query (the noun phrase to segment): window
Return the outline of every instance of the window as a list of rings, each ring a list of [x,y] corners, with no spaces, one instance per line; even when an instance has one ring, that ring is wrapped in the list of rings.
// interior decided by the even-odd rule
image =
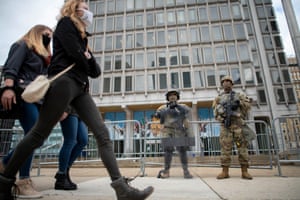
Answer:
[[[264,90],[259,90],[257,91],[258,93],[259,102],[262,104],[266,104],[267,102],[266,95]]]
[[[159,73],[159,89],[166,89],[167,87],[167,75],[165,73],[161,73],[160,75]]]
[[[250,60],[250,56],[249,52],[248,45],[244,44],[239,44],[238,46],[238,50],[241,62],[242,61],[248,61]]]
[[[228,62],[234,62],[238,61],[236,50],[235,46],[233,45],[227,45],[226,48],[227,52],[227,56]]]
[[[178,32],[178,37],[179,43],[187,43],[188,42],[187,31],[186,29],[179,29]]]
[[[157,45],[165,45],[166,43],[165,36],[165,32],[163,31],[158,31],[157,34]]]
[[[126,9],[127,10],[133,10],[134,8],[134,0],[127,0]]]
[[[114,0],[108,0],[107,3],[107,13],[111,13],[114,12],[115,8],[115,4]]]
[[[200,41],[199,28],[191,28],[190,31],[190,41],[191,43],[198,42]]]
[[[105,46],[105,50],[112,50],[113,45],[112,44],[112,36],[106,36]]]
[[[146,3],[146,8],[154,8],[154,0],[147,0]]]
[[[171,66],[178,65],[178,54],[177,50],[172,50],[169,52],[169,56],[170,60],[169,61]]]
[[[124,6],[125,8],[124,4],[125,6],[124,1],[126,0],[117,0],[116,3],[116,12],[123,12],[124,10]],[[98,5],[100,2],[97,2]]]
[[[108,55],[110,56],[105,56],[104,61],[104,71],[110,71],[113,69],[111,68],[112,62],[112,56]]]
[[[232,67],[231,70],[231,76],[233,80],[234,84],[238,85],[236,84],[241,84],[241,78],[240,71],[237,65],[236,67]]]
[[[235,5],[231,5],[232,15],[233,15],[233,19],[238,19],[242,18],[241,11],[240,10],[240,6],[237,4],[233,4]]]
[[[184,72],[182,73],[183,81],[183,88],[191,88],[191,79],[190,72]]]
[[[279,60],[280,64],[286,64],[286,60],[285,55],[283,52],[279,52],[278,55]]]
[[[115,70],[120,70],[122,66],[122,55],[115,55]]]
[[[144,68],[144,53],[136,53],[135,59],[136,57],[135,62],[135,67],[136,69],[140,69]]]
[[[234,38],[233,29],[231,24],[225,24],[227,25],[223,25],[224,34],[225,40],[234,40]]]
[[[280,36],[274,36],[274,38],[275,44],[277,48],[283,48],[283,47]]]
[[[182,49],[180,50],[181,54],[181,64],[183,65],[190,64],[189,52],[188,49]]]
[[[134,46],[139,47],[143,47],[144,46],[144,42],[143,33],[136,33],[136,45]]]
[[[263,83],[263,81],[261,73],[262,72],[256,71],[256,78],[258,83],[261,84]]]
[[[201,41],[204,42],[208,42],[212,39],[210,39],[210,34],[209,27],[207,26],[201,26],[200,29],[201,37]]]
[[[165,6],[164,5],[164,1],[160,0],[155,0],[155,6],[156,8],[161,7]]]
[[[147,55],[147,67],[155,67],[156,64],[155,59],[155,53],[153,52],[148,52]]]
[[[193,23],[199,21],[197,20],[198,16],[197,18],[197,13],[195,9],[189,9],[188,11],[189,23]]]
[[[206,7],[202,7],[200,8],[199,9],[199,13],[198,11],[199,15],[199,21],[202,22],[207,22],[208,20],[208,16]]]
[[[210,47],[204,47],[203,50],[204,64],[209,64],[213,63],[213,55],[212,48]]]
[[[276,84],[281,83],[280,75],[278,70],[274,69],[276,70],[271,70],[271,75],[273,83]]]
[[[290,83],[291,82],[290,75],[289,71],[287,69],[283,69],[282,72],[283,78],[285,83]]]
[[[264,33],[269,33],[269,30],[268,25],[266,21],[262,21],[258,24],[260,24],[260,28],[263,34]]]
[[[136,75],[135,84],[135,91],[145,91],[144,83],[145,79],[144,75]]]
[[[195,87],[197,88],[201,88],[205,86],[204,85],[203,80],[202,71],[195,71],[194,74],[195,81],[194,79],[195,83]]]
[[[111,82],[110,84],[110,78],[108,77],[104,77],[103,84],[103,92],[106,93],[110,92],[110,86]]]
[[[269,65],[276,65],[277,62],[276,61],[275,54],[271,52],[266,54],[268,55],[267,56]]]
[[[133,15],[129,15],[127,16],[126,17],[126,29],[132,29],[134,26],[134,16]]]
[[[106,26],[106,31],[108,32],[109,31],[113,31],[114,27],[114,18],[112,17],[107,17]]]
[[[275,88],[275,92],[277,103],[285,103],[285,101],[284,92],[282,88]]]
[[[158,62],[159,66],[166,66],[166,53],[161,51],[162,52],[158,52]]]
[[[145,4],[143,1],[139,0],[135,0],[135,5],[136,9],[143,9],[144,8],[144,4]]]
[[[230,14],[229,10],[228,5],[222,5],[221,7],[220,5],[221,18],[222,20],[226,20],[230,19]]]
[[[216,6],[213,6],[209,7],[210,20],[213,21],[221,20],[220,19],[219,12],[218,11],[218,7]]]
[[[210,86],[216,86],[216,85],[215,70],[211,70],[209,69],[206,71],[207,75],[207,85]]]
[[[147,47],[151,47],[155,45],[155,36],[154,32],[147,32]]]
[[[106,2],[97,2],[98,6],[97,4],[97,14],[101,15],[105,13],[105,5],[104,7],[105,3]],[[92,3],[91,1],[90,3]]]
[[[258,16],[260,18],[266,18],[264,8],[262,7],[256,7]]]
[[[116,16],[115,22],[116,20],[115,26],[115,30],[120,31],[118,30],[123,30],[123,16],[118,16],[117,18]]]
[[[193,55],[192,53],[193,57],[193,64],[202,64],[202,59],[201,48],[197,49],[199,48],[194,48],[192,49]]]
[[[103,28],[104,20],[103,18],[96,18],[96,23],[95,32],[103,32]]]
[[[114,77],[114,92],[120,92],[121,90],[121,77]]]
[[[173,72],[172,74],[171,72],[171,88],[179,88],[179,77],[177,72]]]
[[[156,87],[155,74],[148,74],[147,77],[147,89],[150,91],[156,90]]]
[[[122,39],[122,35],[116,35],[115,38],[115,49],[122,49],[122,43],[123,43]]]
[[[170,45],[174,44],[177,44],[177,34],[176,30],[168,30],[168,44]]]
[[[126,48],[128,49],[133,48],[133,42],[134,42],[133,38],[133,34],[127,34],[126,37]]]
[[[185,18],[185,14],[184,10],[178,10],[177,13],[177,24],[186,24],[187,23]]]
[[[160,26],[164,25],[165,19],[164,21],[164,16],[163,12],[158,12],[156,15],[156,22],[157,24],[155,25]]]
[[[155,24],[154,14],[152,13],[148,13],[147,16],[147,26],[150,27],[154,26]]]
[[[167,14],[167,19],[168,21],[167,20],[168,25],[172,25],[176,23],[175,11],[168,11]]]
[[[296,101],[293,88],[287,88],[286,90],[289,104],[290,103],[295,103]]]
[[[133,65],[132,59],[132,55],[131,54],[127,54],[126,57],[126,61],[125,65],[126,69],[132,69]]]
[[[96,36],[95,38],[95,42],[94,47],[95,51],[102,51],[103,49],[102,44],[103,46],[103,37],[101,36]]]
[[[143,19],[143,15],[142,14],[140,15],[136,15],[135,18],[135,28],[139,28],[143,27],[144,24]]]
[[[234,24],[236,39],[246,39],[246,35],[244,25],[240,23],[238,24]]]
[[[242,70],[244,71],[244,75],[245,83],[248,84],[254,84],[254,77],[251,67],[246,67]]]
[[[125,91],[127,92],[132,91],[132,76],[126,76],[125,79]]]
[[[265,48],[268,49],[273,49],[273,47],[271,37],[267,36],[264,36],[263,39]]]
[[[219,25],[214,26],[212,28],[213,40],[215,41],[219,41],[223,40],[223,34],[222,36],[221,26]]]
[[[222,46],[217,46],[219,47],[215,47],[215,61],[218,63],[222,63],[226,61],[225,56],[224,47]]]

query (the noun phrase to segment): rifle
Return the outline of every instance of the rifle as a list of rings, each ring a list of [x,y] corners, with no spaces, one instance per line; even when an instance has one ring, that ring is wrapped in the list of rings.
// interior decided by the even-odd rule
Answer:
[[[225,114],[224,125],[227,129],[228,128],[231,126],[231,116],[234,116],[235,114],[235,112],[233,111],[237,110],[240,104],[240,101],[238,100],[233,102],[233,100],[235,92],[233,91],[231,91],[230,94],[230,100],[225,102],[222,106],[223,106]]]

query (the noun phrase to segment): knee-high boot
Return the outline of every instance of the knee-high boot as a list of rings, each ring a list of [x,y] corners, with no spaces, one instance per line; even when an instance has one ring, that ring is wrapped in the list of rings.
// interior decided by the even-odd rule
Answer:
[[[125,177],[120,177],[120,178],[112,182],[111,185],[114,189],[116,193],[117,197],[118,200],[142,200],[146,199],[153,191],[155,189],[151,186],[148,187],[143,190],[139,190],[130,186],[128,183],[128,179],[124,178]]]

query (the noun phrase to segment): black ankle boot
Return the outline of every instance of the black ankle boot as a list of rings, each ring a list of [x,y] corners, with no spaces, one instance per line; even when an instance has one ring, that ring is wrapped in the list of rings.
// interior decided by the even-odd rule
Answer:
[[[146,199],[153,191],[155,189],[151,186],[148,187],[143,190],[139,190],[128,185],[128,179],[124,178],[125,177],[120,177],[120,178],[112,182],[111,185],[114,189],[116,193],[117,197],[118,200],[142,200]]]
[[[55,178],[56,178],[55,187],[56,190],[76,190],[77,188],[76,184],[75,186],[70,183],[68,179],[66,174],[62,174],[56,173]]]
[[[67,171],[66,175],[69,182],[69,183],[77,189],[77,184],[76,184],[73,182],[72,181],[70,177],[70,172],[69,174],[70,168],[68,168]]]
[[[3,200],[12,200],[16,199],[15,195],[12,194],[12,188],[15,187],[15,178],[8,178],[4,176],[2,175],[4,174],[0,174],[0,199]]]

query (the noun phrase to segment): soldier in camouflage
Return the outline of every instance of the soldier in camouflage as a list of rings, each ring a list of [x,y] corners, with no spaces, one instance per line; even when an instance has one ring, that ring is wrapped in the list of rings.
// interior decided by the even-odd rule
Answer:
[[[229,76],[224,76],[221,81],[221,84],[224,90],[220,95],[216,97],[213,103],[213,107],[215,119],[221,122],[220,142],[221,148],[221,165],[223,169],[221,173],[217,177],[217,179],[222,179],[229,178],[229,168],[231,164],[231,153],[234,141],[238,150],[238,159],[241,166],[242,175],[240,176],[244,179],[252,179],[252,177],[247,170],[249,166],[248,146],[248,142],[243,134],[242,127],[245,123],[244,121],[251,107],[251,100],[245,94],[233,91],[232,89],[233,85],[233,79]]]
[[[189,124],[188,115],[189,117],[190,109],[185,105],[176,103],[180,97],[179,91],[173,90],[166,93],[166,97],[167,101],[167,105],[160,106],[155,114],[160,120],[160,124],[162,125],[160,133],[162,138],[161,142],[164,152],[164,169],[160,171],[157,177],[160,178],[169,178],[170,174],[169,172],[171,165],[172,157],[175,147],[179,154],[182,165],[184,175],[184,179],[185,178],[189,179],[193,177],[190,173],[188,169],[188,164],[187,151],[190,145],[194,145],[194,140]]]

